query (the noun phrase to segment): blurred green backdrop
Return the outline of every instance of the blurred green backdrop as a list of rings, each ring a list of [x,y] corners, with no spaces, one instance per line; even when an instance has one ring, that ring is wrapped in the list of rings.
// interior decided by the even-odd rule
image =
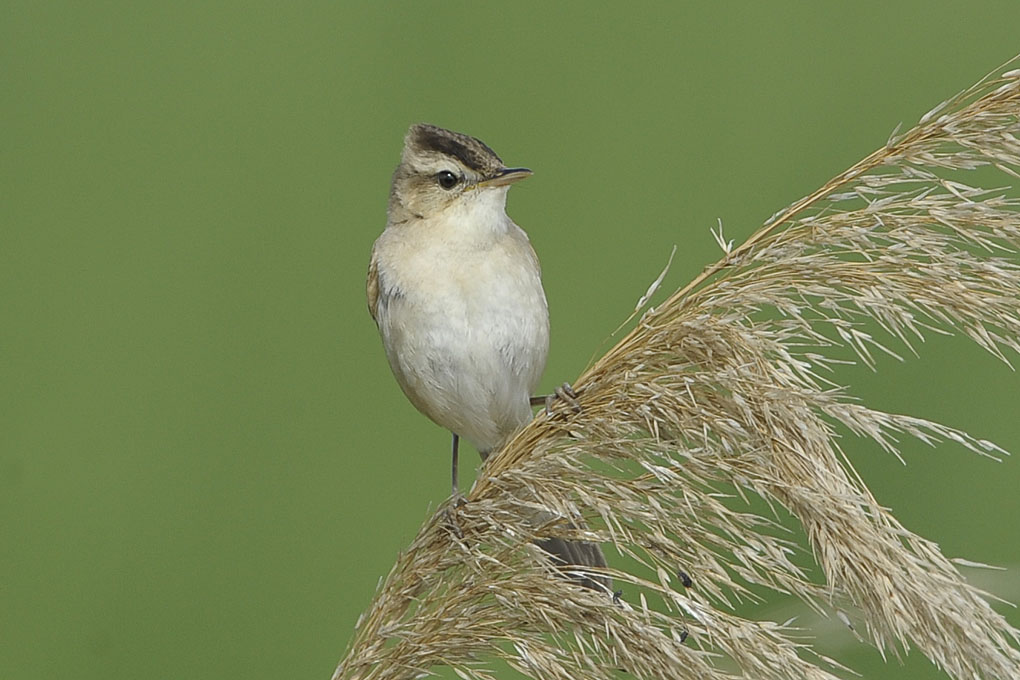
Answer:
[[[428,121],[482,137],[509,163],[530,166],[537,175],[511,192],[510,214],[528,230],[542,259],[554,325],[546,387],[577,375],[660,271],[674,242],[680,247],[665,287],[677,287],[720,254],[708,231],[722,218],[728,237],[741,240],[764,219],[883,143],[898,121],[907,123],[1020,51],[1020,4],[939,2],[554,4],[521,0],[511,3],[3,3],[0,37],[0,668],[1,678],[328,678],[373,590],[434,503],[448,493],[447,434],[413,411],[392,380],[364,302],[363,282],[371,243],[383,226],[388,183],[408,123]],[[907,449],[908,466],[848,441],[865,479],[909,527],[940,542],[947,554],[1013,567],[1006,573],[973,572],[975,581],[1010,599],[1019,598],[1020,460],[995,464],[951,447]],[[933,417],[1019,450],[1018,377],[963,341],[927,342],[920,361],[882,363],[878,374],[852,367],[839,377],[878,407]],[[942,678],[921,656],[884,667],[877,653],[839,629],[827,637],[842,659],[869,677]]]

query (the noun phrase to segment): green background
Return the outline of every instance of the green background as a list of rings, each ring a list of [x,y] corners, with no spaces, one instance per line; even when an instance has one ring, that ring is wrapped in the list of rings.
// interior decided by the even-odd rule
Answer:
[[[364,301],[363,283],[371,244],[383,226],[389,179],[408,124],[426,120],[481,137],[510,163],[532,167],[536,176],[511,191],[509,212],[528,231],[544,265],[554,333],[545,387],[577,376],[660,271],[674,243],[680,248],[665,286],[674,289],[720,255],[709,231],[721,218],[728,237],[743,240],[761,221],[882,144],[898,122],[908,123],[1020,51],[1020,2],[703,3],[542,3],[521,0],[507,3],[4,3],[0,23],[0,662],[1,678],[328,678],[374,588],[430,509],[448,493],[448,435],[413,411],[390,375]],[[871,447],[845,442],[866,480],[907,526],[940,542],[947,554],[1012,567],[1008,572],[968,571],[974,581],[1010,599],[1020,598],[1020,460],[992,463],[951,447],[907,446],[907,468]],[[852,367],[838,376],[875,406],[936,418],[1020,451],[1017,375],[958,338],[927,342],[918,361],[881,360],[878,374]],[[876,651],[827,623],[816,631],[839,657],[869,677],[943,677],[920,654],[884,667]],[[785,604],[759,613],[783,621]],[[1018,626],[1017,610],[999,607]]]

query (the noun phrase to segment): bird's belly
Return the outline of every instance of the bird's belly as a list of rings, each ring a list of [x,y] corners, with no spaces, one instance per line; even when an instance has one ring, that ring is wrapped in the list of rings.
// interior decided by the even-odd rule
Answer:
[[[548,347],[548,318],[544,295],[538,276],[515,277],[451,279],[428,285],[428,294],[404,286],[399,298],[392,299],[379,320],[390,364],[406,395],[416,407],[436,423],[464,437],[484,453],[494,449],[531,417],[529,398],[543,371]]]

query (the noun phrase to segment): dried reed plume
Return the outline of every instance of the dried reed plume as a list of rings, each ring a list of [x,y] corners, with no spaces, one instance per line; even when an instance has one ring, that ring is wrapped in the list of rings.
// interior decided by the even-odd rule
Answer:
[[[826,615],[850,610],[882,653],[913,645],[954,678],[1019,678],[1019,634],[930,542],[910,532],[873,498],[836,439],[849,430],[896,454],[897,438],[906,434],[928,442],[951,440],[981,454],[997,456],[998,447],[936,422],[869,409],[822,376],[848,347],[869,366],[884,342],[909,349],[929,332],[961,331],[999,359],[1020,348],[1020,266],[1013,256],[1020,243],[1020,202],[1001,188],[985,188],[1020,168],[1020,58],[930,112],[919,122],[812,194],[777,214],[740,246],[728,249],[722,259],[640,319],[636,327],[574,383],[584,411],[575,415],[565,408],[539,415],[485,465],[462,506],[438,508],[383,582],[333,678],[412,678],[445,664],[463,678],[492,679],[497,658],[533,678],[611,678],[622,669],[638,678],[758,678],[821,679],[845,672],[838,663],[815,655],[794,628],[735,616],[731,605],[769,590],[794,595]],[[576,579],[563,578],[534,540],[553,535],[604,543],[616,568],[606,571],[625,596],[579,586]],[[731,499],[734,490],[786,509],[801,525],[824,580],[805,573],[805,554],[777,529],[777,521]]]

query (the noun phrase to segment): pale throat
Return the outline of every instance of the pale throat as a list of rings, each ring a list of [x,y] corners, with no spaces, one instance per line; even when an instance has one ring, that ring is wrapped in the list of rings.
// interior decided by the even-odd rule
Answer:
[[[508,187],[478,189],[467,192],[444,210],[427,220],[431,229],[454,241],[486,241],[503,236],[512,228],[513,224],[505,210],[506,199]]]

